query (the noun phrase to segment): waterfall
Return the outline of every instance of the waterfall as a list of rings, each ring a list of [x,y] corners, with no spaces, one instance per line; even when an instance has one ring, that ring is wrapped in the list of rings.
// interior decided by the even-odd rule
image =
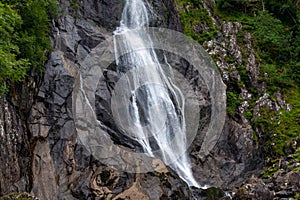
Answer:
[[[128,75],[124,85],[131,92],[130,105],[126,112],[118,113],[114,115],[122,115],[124,120],[124,124],[129,124],[132,122],[130,126],[123,128],[128,136],[139,143],[147,155],[151,157],[159,157],[168,165],[190,186],[200,187],[194,178],[192,172],[189,159],[186,153],[187,143],[184,110],[185,100],[181,90],[172,82],[172,74],[165,72],[164,68],[160,62],[154,48],[144,48],[151,46],[151,39],[149,35],[140,33],[139,30],[149,27],[149,19],[148,12],[150,12],[150,5],[142,0],[126,0],[122,15],[120,25],[114,32],[115,43],[114,44],[117,69],[121,71],[126,69]],[[128,102],[128,96],[122,94],[119,98],[121,102]],[[164,66],[171,67],[167,61],[166,56],[164,56]],[[124,55],[121,52],[131,52]]]

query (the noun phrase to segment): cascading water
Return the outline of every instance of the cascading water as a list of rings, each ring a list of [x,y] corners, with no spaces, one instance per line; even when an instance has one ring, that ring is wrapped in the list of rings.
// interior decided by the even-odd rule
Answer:
[[[145,34],[141,34],[140,30],[149,26],[149,21],[148,17],[149,5],[141,0],[126,0],[120,25],[114,33],[114,38],[118,37],[114,44],[117,68],[124,71],[124,67],[131,71],[130,79],[127,80],[127,84],[131,91],[131,95],[130,99],[131,105],[128,112],[128,115],[133,123],[125,132],[142,146],[145,153],[152,157],[159,157],[167,164],[177,172],[179,176],[191,186],[200,187],[193,176],[188,156],[184,153],[187,148],[184,111],[185,99],[179,88],[172,82],[172,76],[164,71],[163,67],[158,60],[158,56],[153,48],[144,48],[151,46],[151,39],[149,35]],[[122,54],[118,52],[131,52],[119,57]],[[165,57],[165,65],[170,67]],[[124,95],[124,102],[128,101]],[[125,123],[129,119],[123,119]],[[158,148],[159,154],[155,153]]]

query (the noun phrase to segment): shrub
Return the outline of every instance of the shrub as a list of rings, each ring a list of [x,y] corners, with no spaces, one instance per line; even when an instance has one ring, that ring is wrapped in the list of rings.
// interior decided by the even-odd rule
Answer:
[[[25,77],[28,66],[28,60],[23,58],[19,59],[20,51],[18,46],[16,43],[17,38],[18,40],[18,35],[16,31],[20,26],[22,22],[20,15],[16,11],[11,8],[11,6],[0,3],[0,93],[6,92],[8,87],[11,82],[21,81]]]
[[[44,64],[47,59],[47,54],[51,49],[49,33],[50,35],[50,17],[54,18],[57,14],[57,0],[0,0],[0,93],[8,92],[9,86],[13,83],[23,81],[29,71],[36,71],[42,74]]]

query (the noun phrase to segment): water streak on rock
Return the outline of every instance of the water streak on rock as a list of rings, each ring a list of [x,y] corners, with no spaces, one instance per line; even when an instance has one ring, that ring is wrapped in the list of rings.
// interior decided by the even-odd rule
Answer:
[[[186,132],[184,110],[185,100],[181,90],[172,82],[172,74],[164,72],[164,68],[160,62],[154,48],[148,48],[152,43],[150,36],[139,31],[149,26],[149,18],[148,13],[151,13],[150,5],[142,0],[126,0],[125,6],[122,14],[122,18],[119,26],[114,33],[115,42],[114,44],[116,55],[117,70],[123,71],[127,71],[127,78],[122,87],[124,87],[124,94],[112,94],[117,95],[121,105],[127,105],[128,100],[125,92],[131,91],[130,105],[125,109],[121,111],[116,111],[113,115],[123,119],[119,125],[125,131],[127,135],[141,144],[145,153],[153,157],[157,156],[177,172],[179,176],[191,186],[199,187],[198,182],[194,179],[190,165],[189,159],[185,152],[187,148]],[[164,63],[165,66],[170,67],[165,56]],[[123,52],[131,52],[124,55]],[[155,152],[158,148],[160,153]]]

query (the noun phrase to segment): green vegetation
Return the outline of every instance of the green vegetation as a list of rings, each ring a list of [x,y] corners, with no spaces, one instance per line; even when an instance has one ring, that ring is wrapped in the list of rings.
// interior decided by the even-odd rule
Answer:
[[[73,9],[78,10],[79,10],[80,7],[79,6],[76,0],[72,0],[70,3],[70,5]]]
[[[294,145],[294,141],[299,137],[299,127],[300,105],[299,101],[300,97],[299,92],[295,91],[295,89],[291,89],[290,91],[285,94],[285,98],[288,99],[290,104],[293,110],[289,111],[283,109],[278,112],[271,111],[266,108],[262,111],[264,111],[262,116],[257,118],[253,119],[254,125],[265,133],[266,133],[266,137],[264,139],[264,143],[266,152],[268,152],[269,156],[275,157],[280,156],[288,155],[294,153],[297,147]]]
[[[18,37],[15,31],[20,26],[21,22],[21,18],[16,11],[13,10],[10,6],[0,3],[0,81],[1,83],[0,88],[0,92],[3,92],[7,90],[6,81],[19,81],[23,79],[26,73],[28,66],[28,59],[18,59],[17,57],[20,53],[19,47],[15,44]]]
[[[29,194],[27,193],[11,193],[11,194],[3,196],[0,199],[3,200],[30,200],[37,199],[35,198]]]
[[[238,95],[244,85],[253,96],[249,101],[249,107],[244,114],[246,118],[250,121],[254,129],[262,133],[261,135],[254,134],[255,141],[262,146],[267,157],[273,161],[266,175],[274,173],[278,168],[278,160],[283,156],[293,156],[294,160],[299,159],[300,150],[299,143],[300,138],[299,134],[300,128],[300,25],[300,0],[216,0],[216,5],[211,14],[220,17],[220,21],[224,20],[241,22],[242,26],[242,30],[237,34],[237,41],[243,56],[243,64],[238,64],[229,53],[224,59],[228,64],[234,65],[240,74],[241,80],[235,80],[231,76],[227,86],[227,112],[231,117],[236,118],[237,108],[242,102]],[[183,27],[184,33],[200,43],[216,38],[216,34],[219,29],[212,21],[207,10],[201,7],[201,1],[197,0],[176,0],[179,13]],[[266,89],[271,98],[276,102],[276,93],[280,92],[285,100],[290,106],[291,110],[282,109],[275,111],[267,107],[261,109],[261,116],[253,115],[254,103],[264,94],[252,86],[246,66],[248,56],[245,47],[246,42],[244,36],[246,32],[252,33],[251,43],[254,48],[256,60],[260,62],[260,76],[258,81],[266,83]],[[207,5],[214,4],[208,0]],[[213,57],[218,59],[218,54]],[[203,29],[198,29],[199,25]]]
[[[262,178],[266,179],[267,178],[271,177],[279,170],[279,166],[277,160],[275,160],[272,165],[272,166],[267,169],[266,170],[264,174],[263,173]]]
[[[275,93],[280,92],[285,100],[290,104],[291,110],[289,111],[282,109],[278,111],[274,111],[267,107],[262,110],[262,116],[251,117],[252,124],[257,129],[264,134],[259,140],[264,147],[265,152],[268,157],[275,160],[281,156],[292,155],[299,158],[299,145],[295,145],[295,141],[299,140],[300,120],[300,72],[300,0],[271,0],[267,1],[239,0],[231,1],[221,0],[217,0],[217,5],[216,14],[227,20],[240,21],[243,25],[243,30],[251,33],[257,54],[255,58],[261,62],[261,80],[266,83],[268,93],[275,101]],[[233,95],[228,95],[229,107],[238,100],[231,98]],[[267,173],[273,173],[277,169],[271,167]],[[241,78],[244,83],[247,82],[242,73]],[[243,67],[238,68],[240,74]],[[266,72],[267,76],[263,76]],[[257,96],[252,100],[256,100]]]
[[[227,91],[227,111],[229,115],[234,116],[236,112],[239,105],[240,105],[241,101],[238,96],[238,94],[230,91]]]
[[[200,5],[201,1],[199,0],[190,0],[188,1],[176,0],[180,17],[183,27],[183,31],[186,35],[191,37],[195,40],[199,42],[201,44],[205,41],[215,38],[217,34],[217,32],[219,28],[218,27],[214,25],[212,19],[207,15],[209,15],[208,10],[201,7]]]
[[[47,59],[47,54],[51,48],[50,43],[50,18],[55,18],[57,14],[57,0],[0,0],[0,93],[7,92],[11,84],[23,81],[29,72],[33,72],[42,73],[44,64]]]
[[[221,199],[221,198],[225,196],[225,195],[224,191],[218,188],[212,187],[209,188],[205,190],[204,191],[206,195],[206,199],[209,200]]]
[[[257,48],[258,58],[262,63],[262,72],[268,72],[270,77],[267,81],[269,81],[268,88],[274,91],[283,87],[286,88],[295,86],[299,87],[300,77],[300,30],[300,0],[282,0],[278,1],[272,0],[268,1],[238,0],[233,1],[217,0],[217,8],[214,12],[227,20],[240,21],[243,25],[243,30],[251,33],[254,37],[254,41]]]

